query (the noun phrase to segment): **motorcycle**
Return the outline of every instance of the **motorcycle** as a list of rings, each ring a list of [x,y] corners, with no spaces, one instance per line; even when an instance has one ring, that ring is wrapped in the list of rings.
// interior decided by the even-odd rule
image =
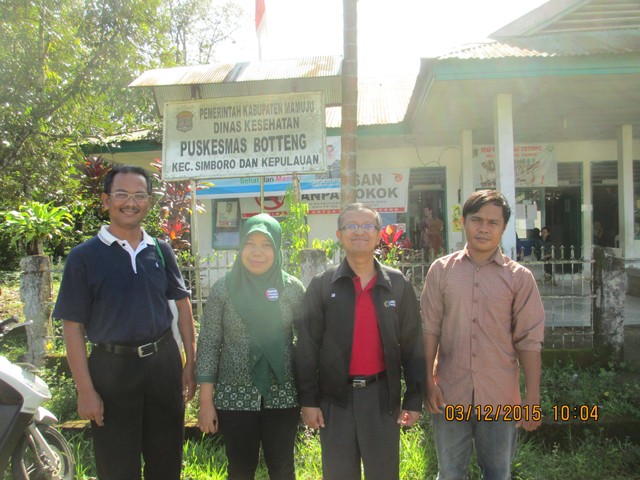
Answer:
[[[34,373],[35,368],[27,364],[14,364],[5,357],[0,355],[0,476],[5,472],[10,464],[14,480],[52,479],[57,480],[73,480],[75,472],[75,464],[72,450],[66,440],[55,428],[57,420],[53,414],[40,405],[51,398],[51,393],[46,383]],[[0,340],[4,338],[9,332],[17,328],[29,328],[31,321],[19,323],[15,316],[0,322]]]

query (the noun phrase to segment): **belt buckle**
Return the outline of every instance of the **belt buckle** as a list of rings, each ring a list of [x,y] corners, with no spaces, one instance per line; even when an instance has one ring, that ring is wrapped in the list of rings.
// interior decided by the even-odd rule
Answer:
[[[143,345],[137,347],[137,353],[140,358],[143,358],[151,355],[157,352],[157,345],[155,342],[151,343],[150,343]]]
[[[367,382],[366,379],[361,379],[354,379],[352,380],[352,384],[353,388],[362,388],[367,386]]]

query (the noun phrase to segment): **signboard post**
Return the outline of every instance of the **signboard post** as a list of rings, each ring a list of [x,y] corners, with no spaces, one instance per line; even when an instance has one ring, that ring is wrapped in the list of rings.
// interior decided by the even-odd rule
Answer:
[[[192,226],[191,230],[193,254],[197,257],[199,251],[196,207],[196,188],[198,179],[260,177],[261,212],[264,201],[264,176],[269,175],[288,175],[320,173],[327,170],[325,154],[325,110],[323,92],[301,92],[258,96],[205,99],[165,103],[164,110],[162,163],[162,178],[166,181],[189,180],[191,187]],[[200,291],[200,276],[196,274],[196,289]],[[197,314],[202,315],[202,304],[197,304]],[[224,212],[228,217],[231,212]]]

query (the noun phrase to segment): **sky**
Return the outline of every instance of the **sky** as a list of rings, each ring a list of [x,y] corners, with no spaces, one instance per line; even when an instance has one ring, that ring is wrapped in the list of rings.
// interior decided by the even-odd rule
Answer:
[[[418,71],[419,58],[437,56],[464,44],[485,40],[488,35],[543,4],[548,0],[358,0],[358,29],[359,75],[385,75],[392,76]],[[263,59],[286,58],[320,55],[342,55],[342,0],[265,0],[267,37],[263,47]],[[218,50],[216,61],[221,62],[258,60],[258,45],[254,22],[255,0],[235,0],[247,13],[240,30],[234,35],[235,43]]]

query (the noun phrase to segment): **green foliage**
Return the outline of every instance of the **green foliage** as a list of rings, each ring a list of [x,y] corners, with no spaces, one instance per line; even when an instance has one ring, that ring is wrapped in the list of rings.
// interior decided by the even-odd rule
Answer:
[[[153,65],[164,45],[155,38],[165,39],[159,10],[160,0],[132,0],[125,2],[114,0],[82,2],[78,0],[41,0],[37,2],[25,2],[21,0],[6,0],[0,4],[0,28],[3,40],[0,44],[0,58],[3,68],[0,72],[0,113],[3,141],[0,147],[0,169],[21,165],[25,159],[32,158],[37,162],[49,160],[51,147],[64,158],[54,158],[54,165],[65,159],[69,166],[70,154],[65,152],[73,143],[90,136],[102,136],[132,125],[135,118],[151,120],[154,116],[143,92],[126,88],[132,77]]]
[[[572,406],[589,405],[587,406],[599,405],[599,415],[628,416],[640,418],[640,383],[636,381],[621,382],[617,370],[591,367],[587,368],[580,368],[568,362],[568,364],[556,364],[552,366],[543,368],[541,383],[542,416],[551,417],[553,406],[567,405]]]
[[[340,244],[336,241],[332,239],[328,239],[322,240],[315,238],[312,242],[312,248],[324,251],[327,259],[333,259],[340,248]]]
[[[230,34],[239,28],[241,17],[245,15],[241,7],[232,1],[200,0],[167,0],[162,4],[169,17],[171,26],[172,49],[174,52],[176,64],[183,65],[208,64],[215,61],[215,46],[226,41],[230,41]]]
[[[90,196],[75,173],[85,168],[83,156],[95,150],[112,153],[119,147],[112,136],[134,130],[150,130],[149,139],[160,138],[161,129],[151,88],[128,88],[132,80],[148,69],[176,65],[177,25],[191,36],[184,44],[190,48],[195,44],[199,52],[189,63],[212,58],[214,45],[226,40],[237,26],[241,12],[233,2],[182,0],[39,0],[35,2],[20,0],[3,0],[0,4],[0,173],[0,210],[16,210],[20,204],[30,200],[68,206],[76,218],[76,233],[71,243],[77,243],[95,234],[101,222],[99,196]],[[15,267],[19,257],[4,233],[0,231],[0,269]],[[172,16],[179,4],[187,9],[179,16]],[[162,227],[158,226],[150,229],[159,235]],[[64,249],[61,245],[56,255],[64,255]]]
[[[52,412],[58,418],[59,422],[63,423],[70,420],[78,420],[77,409],[77,398],[74,381],[72,377],[52,369],[48,369],[38,374],[47,384],[52,392],[56,392],[44,406]],[[66,362],[66,358],[61,360]]]
[[[299,201],[296,197],[292,189],[287,189],[285,196],[285,210],[289,213],[281,224],[282,232],[282,245],[284,250],[288,252],[288,257],[285,261],[285,270],[292,275],[299,277],[300,273],[300,252],[307,247],[308,241],[308,233],[311,229],[307,223],[308,204]]]
[[[621,441],[601,435],[587,433],[585,439],[573,439],[565,446],[554,445],[551,451],[533,436],[523,435],[513,463],[512,479],[517,480],[594,480],[598,479],[619,480],[637,478],[637,466],[640,461],[640,447],[628,441]],[[438,471],[437,461],[432,428],[427,423],[402,430],[400,437],[400,479],[435,479]],[[189,480],[221,480],[226,478],[227,461],[220,436],[203,435],[196,440],[189,440],[184,444],[182,478]],[[296,478],[300,480],[316,480],[322,477],[321,449],[318,433],[307,429],[300,429],[295,447]],[[81,433],[67,435],[76,455],[77,479],[88,480],[95,477],[95,464],[89,436]],[[470,461],[468,476],[469,480],[480,480],[482,475],[474,454]],[[265,463],[261,457],[255,478],[259,480],[265,480],[269,478]]]
[[[32,201],[20,206],[17,211],[1,212],[5,219],[3,226],[7,234],[11,236],[12,243],[16,244],[21,243],[25,245],[27,254],[42,254],[42,250],[37,247],[45,240],[51,240],[55,237],[61,237],[68,233],[72,226],[73,218],[66,207],[55,207],[51,203],[43,204],[39,202]]]
[[[156,159],[152,165],[156,171],[152,176],[154,180],[154,186],[153,193],[157,200],[157,214],[151,217],[159,219],[159,228],[161,235],[169,241],[175,252],[189,253],[191,248],[191,218],[192,214],[191,195],[191,186],[189,181],[181,181],[167,182],[161,179],[162,163],[160,159]],[[199,214],[205,211],[201,202],[196,201],[196,210]],[[198,185],[196,189],[205,188],[205,185]]]
[[[376,256],[382,264],[395,268],[397,268],[404,254],[409,250],[411,246],[402,228],[396,224],[391,224],[381,228],[381,239],[375,253]]]

